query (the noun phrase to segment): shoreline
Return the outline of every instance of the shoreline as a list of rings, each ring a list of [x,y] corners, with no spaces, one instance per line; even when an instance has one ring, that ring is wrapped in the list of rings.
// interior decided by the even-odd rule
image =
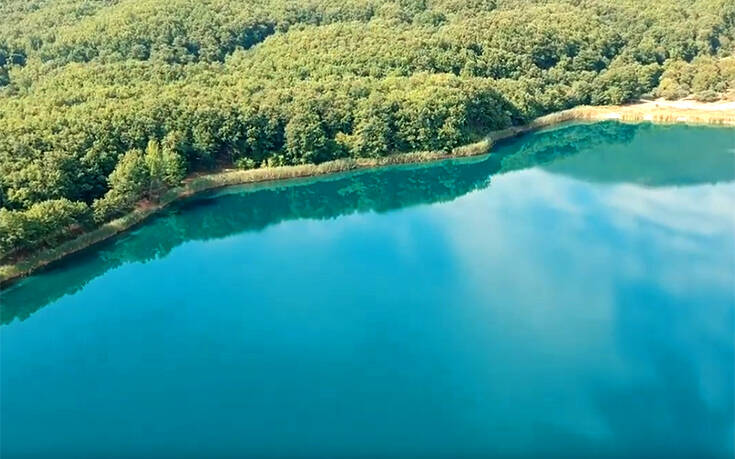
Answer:
[[[54,262],[95,245],[131,229],[175,202],[209,190],[239,185],[263,183],[329,175],[340,173],[391,166],[426,163],[477,156],[489,153],[496,142],[564,123],[576,121],[593,121],[650,122],[660,124],[686,124],[735,126],[735,102],[702,103],[689,101],[669,101],[655,100],[620,106],[580,106],[542,116],[526,124],[490,132],[480,141],[455,148],[450,152],[425,152],[399,153],[380,158],[336,159],[317,165],[313,164],[244,170],[233,169],[187,178],[181,185],[166,192],[157,203],[143,201],[131,212],[53,248],[40,251],[22,260],[0,266],[0,289]]]

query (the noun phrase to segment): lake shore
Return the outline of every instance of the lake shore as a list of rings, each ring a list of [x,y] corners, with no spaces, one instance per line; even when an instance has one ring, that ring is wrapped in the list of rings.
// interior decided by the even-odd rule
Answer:
[[[525,125],[512,127],[492,132],[480,141],[457,148],[450,152],[427,152],[401,153],[379,158],[340,159],[316,165],[287,166],[246,170],[229,169],[210,174],[193,176],[185,180],[182,185],[169,191],[156,203],[143,201],[130,213],[50,249],[44,250],[15,262],[0,266],[0,288],[8,286],[14,281],[26,276],[49,264],[101,242],[130,229],[175,202],[205,191],[229,186],[309,177],[404,164],[415,164],[482,155],[490,152],[493,144],[501,140],[568,122],[616,120],[626,122],[678,123],[735,126],[735,102],[702,103],[693,101],[671,101],[655,100],[620,106],[581,106],[543,116]]]

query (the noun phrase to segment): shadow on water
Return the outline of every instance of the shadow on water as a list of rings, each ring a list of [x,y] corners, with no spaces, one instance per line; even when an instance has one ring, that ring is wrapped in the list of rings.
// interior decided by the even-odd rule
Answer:
[[[280,222],[298,219],[330,219],[354,213],[385,212],[417,205],[450,201],[473,191],[489,187],[492,176],[535,167],[588,182],[629,183],[652,187],[720,182],[735,179],[735,155],[733,151],[733,130],[724,128],[664,127],[647,124],[605,123],[568,125],[503,141],[494,149],[494,153],[481,159],[447,161],[426,165],[390,168],[267,186],[235,188],[203,195],[178,203],[136,230],[57,262],[37,275],[20,281],[1,293],[0,322],[5,325],[16,318],[23,320],[39,309],[63,296],[80,290],[91,280],[120,265],[132,262],[144,262],[164,256],[177,246],[188,241],[221,238],[249,231],[257,231]],[[708,148],[701,152],[702,130],[706,130]]]
[[[577,180],[595,183],[629,183],[648,187],[679,186],[724,182],[735,180],[735,128],[654,125],[649,123],[625,124],[614,121],[592,124],[579,124],[569,125],[528,135],[505,142],[496,151],[503,156],[500,173],[540,166],[550,172],[571,177]]]

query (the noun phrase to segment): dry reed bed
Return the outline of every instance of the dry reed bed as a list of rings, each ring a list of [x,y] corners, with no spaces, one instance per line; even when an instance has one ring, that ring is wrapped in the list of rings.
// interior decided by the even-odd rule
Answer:
[[[70,241],[65,242],[54,248],[44,250],[13,263],[0,266],[0,287],[7,286],[13,281],[25,276],[53,262],[103,241],[130,229],[176,201],[208,190],[235,185],[302,178],[394,165],[424,163],[448,159],[481,155],[487,153],[495,142],[525,133],[571,121],[591,121],[616,120],[633,122],[648,121],[659,123],[686,123],[690,124],[735,125],[735,110],[706,110],[659,107],[652,102],[638,105],[602,107],[582,106],[540,117],[525,125],[491,132],[481,141],[459,147],[450,152],[425,152],[403,153],[381,158],[340,159],[316,165],[311,164],[246,170],[230,170],[188,179],[181,186],[167,192],[158,203],[144,202],[127,215],[107,223]]]

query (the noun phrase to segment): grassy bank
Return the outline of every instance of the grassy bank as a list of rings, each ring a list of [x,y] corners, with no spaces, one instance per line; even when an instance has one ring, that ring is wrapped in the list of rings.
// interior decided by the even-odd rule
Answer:
[[[682,107],[653,102],[632,105],[596,107],[582,106],[541,117],[523,126],[512,127],[490,133],[481,141],[457,148],[450,152],[422,152],[398,154],[380,158],[340,159],[316,165],[289,166],[246,170],[225,170],[217,173],[188,178],[182,185],[167,192],[157,203],[141,202],[136,209],[123,217],[112,221],[54,248],[43,250],[12,263],[0,266],[0,287],[6,286],[15,280],[64,257],[96,244],[131,228],[178,200],[189,197],[204,191],[228,186],[318,176],[362,169],[383,167],[393,165],[423,163],[453,158],[475,156],[487,153],[495,142],[521,134],[571,121],[589,121],[614,120],[633,122],[649,121],[659,123],[675,123],[729,125],[735,126],[735,110],[728,105],[702,104]]]

